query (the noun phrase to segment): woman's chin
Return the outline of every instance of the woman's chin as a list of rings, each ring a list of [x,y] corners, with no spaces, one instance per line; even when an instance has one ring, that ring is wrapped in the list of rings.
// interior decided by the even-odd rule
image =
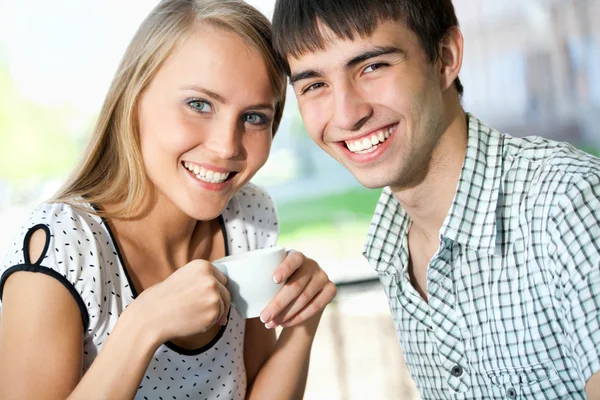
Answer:
[[[186,214],[187,214],[192,218],[196,220],[203,221],[208,221],[213,220],[219,217],[222,213],[225,208],[227,203],[225,201],[222,205],[213,203],[203,206],[196,204],[191,208],[187,210]]]

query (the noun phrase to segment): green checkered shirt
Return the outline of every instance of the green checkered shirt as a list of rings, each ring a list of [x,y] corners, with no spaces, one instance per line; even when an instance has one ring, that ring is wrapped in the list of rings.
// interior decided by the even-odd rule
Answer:
[[[409,263],[407,235],[412,221],[388,188],[384,189],[375,211],[363,253],[380,278],[385,290],[408,368],[424,399],[585,399],[585,383],[600,367],[600,160],[570,146],[537,137],[516,138],[494,131],[469,114],[467,153],[451,208],[440,231],[440,244],[427,269],[428,304],[423,300],[411,284],[407,268]]]

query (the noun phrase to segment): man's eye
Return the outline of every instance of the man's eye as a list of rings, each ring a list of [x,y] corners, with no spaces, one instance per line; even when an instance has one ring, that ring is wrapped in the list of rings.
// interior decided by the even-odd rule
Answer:
[[[304,89],[302,93],[306,93],[310,91],[313,91],[325,86],[325,83],[321,82],[317,82],[308,86]]]
[[[250,124],[255,125],[259,125],[264,124],[268,121],[266,117],[263,115],[256,113],[248,113],[243,116],[243,121]]]
[[[385,64],[381,63],[377,63],[367,66],[363,71],[363,73],[369,73],[381,68],[385,66]]]
[[[187,103],[190,107],[196,111],[200,112],[207,113],[212,111],[212,106],[207,102],[203,100],[194,99],[187,102]]]

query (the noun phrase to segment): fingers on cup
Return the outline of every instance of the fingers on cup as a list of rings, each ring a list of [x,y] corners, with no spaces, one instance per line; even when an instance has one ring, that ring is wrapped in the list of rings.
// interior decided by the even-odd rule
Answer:
[[[303,320],[321,310],[332,300],[335,295],[337,290],[335,286],[329,279],[324,270],[320,269],[305,282],[302,277],[290,280],[279,293],[275,300],[277,301],[279,306],[286,304],[283,308],[280,308],[278,313],[274,313],[274,318],[266,324],[267,329],[279,325],[283,326],[308,307],[308,311]],[[314,302],[315,298],[319,298],[323,301]],[[315,308],[311,313],[310,308],[314,306]]]
[[[216,319],[215,317],[216,322],[222,325],[226,324],[230,306],[231,299],[231,295],[227,289],[224,285],[217,281],[216,282],[216,290],[217,294],[216,305],[218,309]]]
[[[301,276],[297,277],[293,277],[286,282],[286,283],[266,307],[261,314],[261,320],[266,323],[267,328],[274,326],[272,322],[275,318],[279,318],[279,314],[284,310],[304,292],[311,279],[309,276]],[[264,318],[267,314],[270,318]]]
[[[289,303],[282,311],[277,314],[274,319],[265,326],[269,329],[285,323],[305,308],[324,287],[320,284],[311,280]]]
[[[227,285],[227,282],[228,280],[226,276],[223,272],[213,265],[212,268],[212,270],[213,274],[218,281],[223,285]]]
[[[305,258],[303,254],[299,252],[294,250],[290,250],[281,264],[276,269],[273,276],[273,282],[278,283],[285,281],[290,278],[295,271],[303,265]]]
[[[335,297],[337,293],[337,288],[332,282],[328,282],[320,292],[312,298],[310,302],[298,313],[288,320],[281,324],[282,327],[287,328],[301,323],[307,320],[323,310]]]

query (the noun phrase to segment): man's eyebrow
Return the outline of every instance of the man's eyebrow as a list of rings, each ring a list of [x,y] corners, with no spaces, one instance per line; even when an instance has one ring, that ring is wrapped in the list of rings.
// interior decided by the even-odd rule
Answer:
[[[405,54],[405,51],[397,47],[391,46],[377,46],[361,53],[356,56],[349,59],[345,64],[345,68],[348,69],[353,67],[369,59],[388,54]],[[323,76],[323,74],[317,70],[312,69],[308,69],[291,74],[290,79],[290,84],[293,85],[297,82],[305,79],[318,78]]]
[[[293,85],[297,82],[306,79],[316,78],[322,76],[322,74],[316,70],[305,70],[295,73],[291,74],[290,79],[290,84]]]
[[[391,46],[378,46],[371,49],[367,50],[356,56],[346,61],[345,65],[346,69],[351,68],[369,59],[384,55],[391,54],[405,54],[405,51],[397,47]]]
[[[212,99],[223,104],[227,104],[227,100],[224,97],[217,93],[208,89],[195,85],[191,85],[193,86],[187,86],[182,88],[181,90],[189,90],[203,93]]]

